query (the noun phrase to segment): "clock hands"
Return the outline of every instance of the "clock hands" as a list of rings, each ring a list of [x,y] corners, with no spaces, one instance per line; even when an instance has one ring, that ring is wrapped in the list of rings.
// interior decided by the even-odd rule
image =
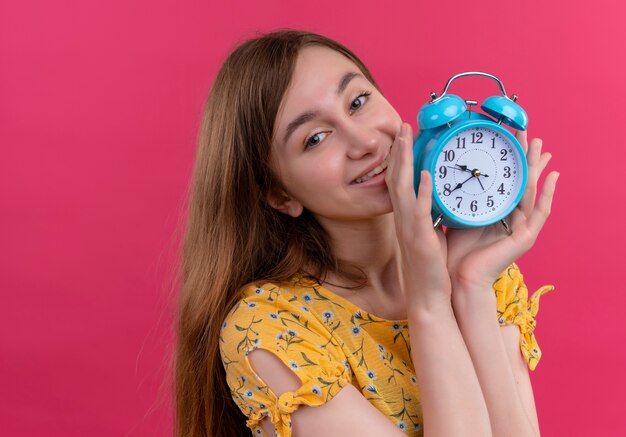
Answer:
[[[471,170],[466,167],[468,166],[457,164],[455,164],[458,168],[451,166],[446,166],[448,167],[456,170],[460,170],[459,169],[463,171],[472,173],[476,176],[480,176],[489,177],[489,175],[482,173],[481,173],[479,169],[475,169]],[[478,174],[474,173],[478,172]]]
[[[451,193],[460,188],[468,181],[474,177],[474,174],[467,179],[461,183],[458,183],[455,188],[450,191],[450,193]]]
[[[477,179],[483,191],[485,191],[485,189],[481,181],[480,180],[480,176],[481,175],[477,176]],[[488,177],[487,175],[486,177]]]
[[[456,170],[460,170],[471,173],[473,175],[461,183],[457,184],[457,186],[450,192],[452,192],[460,188],[468,181],[475,176],[484,192],[485,189],[480,179],[480,176],[489,177],[489,175],[481,173],[479,169],[469,170],[466,165],[455,164],[456,167],[450,166],[446,166]]]

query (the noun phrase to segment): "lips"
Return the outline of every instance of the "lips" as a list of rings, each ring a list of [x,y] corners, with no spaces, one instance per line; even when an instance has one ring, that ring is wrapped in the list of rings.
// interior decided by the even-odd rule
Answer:
[[[360,179],[368,177],[368,179],[385,170],[388,164],[387,160],[389,156],[389,151],[383,159],[369,167],[366,171],[352,181],[351,184],[355,184],[363,182],[365,181],[356,182],[360,180]],[[377,169],[380,170],[376,174],[372,174]]]

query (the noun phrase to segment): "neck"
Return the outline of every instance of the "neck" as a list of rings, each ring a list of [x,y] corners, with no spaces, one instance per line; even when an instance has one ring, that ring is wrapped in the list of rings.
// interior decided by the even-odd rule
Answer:
[[[377,294],[397,296],[400,290],[400,256],[399,247],[396,235],[393,213],[389,213],[369,220],[345,222],[321,223],[330,236],[333,253],[338,259],[361,268],[368,275],[367,287]],[[330,282],[336,279],[336,275],[327,275]]]

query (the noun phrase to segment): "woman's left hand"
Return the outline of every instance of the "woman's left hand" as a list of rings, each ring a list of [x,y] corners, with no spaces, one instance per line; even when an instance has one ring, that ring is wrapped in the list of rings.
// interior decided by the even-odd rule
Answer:
[[[485,227],[457,229],[449,228],[446,233],[447,243],[447,262],[453,288],[472,289],[490,287],[500,274],[513,262],[532,247],[550,212],[554,193],[559,173],[555,171],[550,172],[545,179],[539,199],[535,207],[538,179],[553,155],[549,153],[541,153],[542,139],[534,138],[528,144],[526,131],[517,131],[515,135],[527,155],[528,169],[528,177],[526,189],[519,204],[506,219],[513,234],[508,235],[500,221]]]

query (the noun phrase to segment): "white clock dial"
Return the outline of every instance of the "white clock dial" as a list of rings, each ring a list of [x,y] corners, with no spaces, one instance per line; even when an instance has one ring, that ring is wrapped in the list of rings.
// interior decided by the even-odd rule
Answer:
[[[435,173],[435,189],[440,199],[451,214],[469,222],[482,222],[493,219],[509,207],[516,199],[523,183],[523,169],[520,154],[509,138],[496,130],[484,127],[475,127],[461,131],[446,143],[437,157]]]

